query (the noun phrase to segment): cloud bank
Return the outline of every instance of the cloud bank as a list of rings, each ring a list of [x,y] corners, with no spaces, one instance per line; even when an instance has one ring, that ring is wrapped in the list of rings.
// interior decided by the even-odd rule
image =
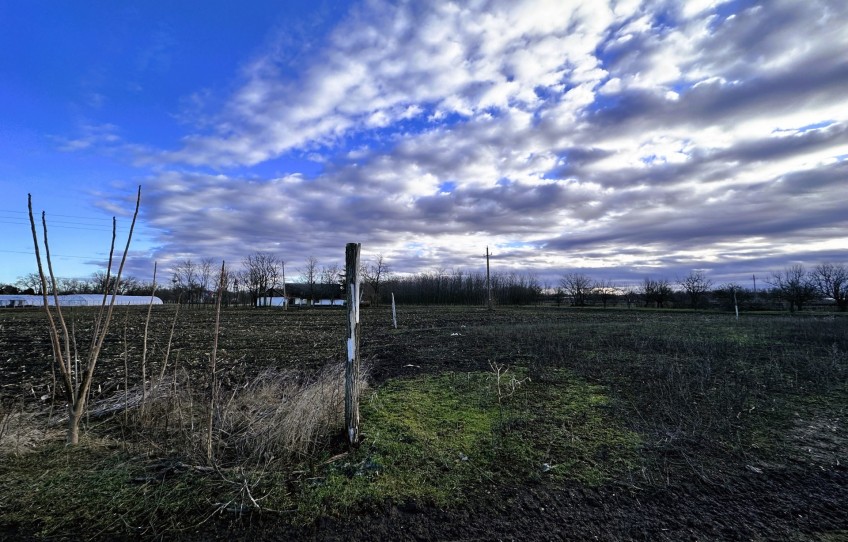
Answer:
[[[383,253],[398,271],[478,266],[486,245],[493,248],[500,267],[553,274],[576,268],[627,281],[650,274],[679,275],[701,268],[730,281],[797,261],[845,260],[848,188],[848,4],[825,1],[565,1],[387,2],[371,0],[354,6],[321,46],[293,63],[290,52],[269,49],[246,63],[236,88],[219,112],[202,119],[175,149],[146,149],[143,159],[154,166],[145,182],[144,221],[156,235],[152,257],[168,263],[184,257],[240,259],[254,250],[270,251],[296,264],[312,254],[328,264],[341,261],[345,242],[360,241],[368,254]],[[295,158],[313,164],[309,171],[285,166]]]

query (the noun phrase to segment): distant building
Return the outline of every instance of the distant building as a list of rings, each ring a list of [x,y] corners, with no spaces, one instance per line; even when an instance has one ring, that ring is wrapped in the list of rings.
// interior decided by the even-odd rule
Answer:
[[[283,297],[261,297],[257,299],[256,307],[286,307],[286,305],[302,307],[307,306],[334,306],[341,307],[345,305],[345,300],[341,299],[316,299],[312,304],[308,299],[299,297],[293,297],[289,298]]]
[[[71,294],[67,295],[58,295],[59,305],[64,307],[85,306],[100,306],[103,300],[103,294]],[[21,307],[43,307],[43,296],[37,295],[0,295],[0,308]],[[142,296],[119,295],[115,297],[115,305],[146,305],[150,304],[152,298],[152,304],[159,305],[163,303],[159,297]],[[48,306],[54,306],[54,297],[48,294]],[[112,296],[107,296],[107,304],[110,304]]]

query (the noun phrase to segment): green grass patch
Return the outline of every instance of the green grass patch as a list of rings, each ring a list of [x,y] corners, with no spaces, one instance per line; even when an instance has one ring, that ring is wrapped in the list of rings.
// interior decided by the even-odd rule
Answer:
[[[493,484],[551,478],[559,480],[566,478],[596,485],[635,465],[638,437],[611,419],[604,389],[579,380],[565,371],[558,371],[554,380],[539,384],[525,379],[523,371],[501,373],[500,398],[496,373],[451,373],[390,382],[371,393],[362,404],[363,443],[355,453],[329,464],[311,486],[305,487],[302,502],[307,513],[339,513],[386,501],[401,502],[412,500],[443,506],[454,504]]]
[[[4,457],[0,471],[0,515],[5,525],[16,526],[24,534],[35,537],[60,538],[69,535],[94,537],[117,533],[153,534],[175,530],[188,525],[178,525],[179,520],[200,521],[210,511],[209,500],[211,485],[207,476],[188,473],[172,478],[150,476],[145,467],[145,462],[129,456],[118,449],[84,441],[76,448],[67,448],[60,444],[45,446],[35,452],[15,457]]]
[[[501,372],[500,395],[496,373],[453,373],[391,381],[364,396],[361,407],[363,441],[357,450],[338,459],[317,461],[290,471],[233,469],[220,472],[188,467],[185,463],[129,454],[122,447],[84,439],[80,446],[69,449],[57,443],[25,455],[5,457],[0,468],[0,515],[5,523],[35,537],[61,537],[65,532],[94,537],[131,533],[153,536],[195,529],[210,519],[233,519],[256,510],[251,499],[257,499],[265,511],[273,510],[296,522],[307,523],[322,515],[341,515],[392,502],[412,501],[446,506],[467,500],[476,493],[503,483],[570,479],[589,484],[601,483],[635,464],[639,439],[612,419],[603,387],[591,385],[561,370],[543,384],[529,381],[522,370]]]

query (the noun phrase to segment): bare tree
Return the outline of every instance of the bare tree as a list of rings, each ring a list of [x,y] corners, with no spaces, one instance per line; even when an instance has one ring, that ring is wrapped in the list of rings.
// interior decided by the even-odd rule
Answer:
[[[250,293],[252,304],[255,306],[260,297],[264,297],[269,290],[273,290],[278,285],[282,263],[280,259],[268,253],[260,252],[256,252],[244,259],[242,263],[243,271],[242,279],[244,285]]]
[[[63,278],[59,277],[57,280],[58,293],[63,294],[69,294],[82,293],[83,288],[83,284],[81,280],[74,278]]]
[[[115,289],[117,285],[117,293],[124,296],[128,291],[136,287],[138,281],[134,277],[128,276],[122,279],[121,283],[117,284],[116,277],[105,271],[96,271],[91,276],[90,282],[92,293],[101,293],[110,292]]]
[[[752,291],[737,283],[731,282],[721,285],[713,291],[713,295],[721,304],[722,308],[729,310],[733,310],[735,306],[742,306],[746,303],[750,302],[752,298]]]
[[[567,273],[560,279],[560,284],[564,290],[571,298],[571,304],[574,306],[585,306],[592,289],[593,282],[589,276],[579,273]]]
[[[688,296],[691,308],[697,308],[700,304],[705,295],[709,292],[713,285],[713,282],[705,276],[704,272],[699,270],[692,270],[685,278],[676,280],[678,284]]]
[[[42,292],[42,285],[40,277],[37,273],[29,273],[20,277],[19,277],[15,283],[22,292],[30,291],[36,295],[40,295]]]
[[[109,290],[108,278],[106,271],[97,271],[91,274],[90,282],[92,289],[94,293],[101,293]]]
[[[304,267],[300,270],[302,281],[308,285],[308,293],[310,298],[310,302],[314,304],[315,296],[315,287],[319,278],[319,265],[317,260],[314,256],[310,256],[306,259]]]
[[[771,278],[768,282],[774,287],[775,293],[779,298],[788,302],[790,311],[798,310],[802,310],[804,304],[817,298],[819,292],[812,277],[801,264],[795,264],[781,271],[773,272]]]
[[[664,308],[665,304],[669,299],[673,293],[670,285],[667,279],[653,279],[647,276],[643,281],[641,290],[645,301],[645,307],[649,307],[652,303],[657,308]]]
[[[604,308],[606,308],[609,301],[616,298],[621,293],[620,290],[613,281],[606,279],[594,283],[592,290],[594,294],[602,303]]]
[[[141,282],[136,277],[128,276],[122,279],[119,285],[117,290],[119,295],[128,295],[135,291],[139,289]]]
[[[191,303],[195,302],[195,293],[198,287],[199,279],[199,272],[198,265],[190,259],[186,259],[178,262],[173,271],[172,283],[179,297],[184,295],[187,302]]]
[[[326,296],[334,300],[341,292],[340,278],[343,273],[337,264],[332,264],[328,266],[322,267],[320,271],[320,282],[322,286],[322,297]]]
[[[206,302],[210,288],[213,284],[215,269],[216,266],[211,258],[203,258],[197,265],[197,301],[200,303],[206,303]]]
[[[235,270],[229,270],[226,274],[226,283],[224,289],[224,303],[227,307],[233,302],[237,304],[239,303],[239,291],[241,271]],[[220,276],[218,276],[216,280],[220,281]],[[236,299],[233,301],[233,296]]]
[[[842,264],[823,263],[815,267],[811,273],[812,279],[822,296],[834,299],[839,311],[844,312],[848,309],[848,267]]]
[[[626,288],[623,295],[624,295],[627,304],[627,308],[630,309],[638,300],[640,293],[639,288],[631,285]]]
[[[380,290],[383,285],[390,277],[391,271],[388,263],[382,254],[378,254],[376,258],[371,262],[365,265],[362,271],[366,282],[370,285],[373,295],[371,302],[373,306],[379,304]]]
[[[284,263],[282,259],[274,257],[267,262],[268,286],[271,296],[274,297],[275,291],[279,286],[282,289],[285,294],[284,275]]]

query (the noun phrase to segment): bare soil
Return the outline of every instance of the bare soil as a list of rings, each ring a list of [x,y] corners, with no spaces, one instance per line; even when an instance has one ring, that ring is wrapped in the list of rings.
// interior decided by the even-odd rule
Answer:
[[[847,405],[842,403],[798,408],[777,445],[761,455],[754,450],[724,456],[713,447],[649,450],[644,469],[596,488],[544,479],[523,485],[479,487],[474,500],[446,510],[415,502],[387,503],[351,517],[326,517],[307,527],[292,527],[284,516],[266,513],[208,523],[198,532],[182,536],[190,540],[822,540],[845,540],[848,535],[848,447],[846,427]],[[366,309],[362,347],[374,387],[387,380],[426,372],[486,370],[494,354],[480,328],[588,317],[571,311],[544,309],[499,310],[419,308],[401,311],[401,330],[389,329],[390,317],[386,308]],[[327,308],[297,311],[230,309],[224,312],[219,361],[229,385],[237,385],[267,367],[317,369],[329,361],[343,359],[344,312]],[[25,411],[41,410],[52,400],[50,344],[41,312],[12,309],[0,315],[0,402],[22,406]],[[140,359],[141,330],[138,308],[117,312],[111,336],[96,374],[94,401],[125,385],[124,351],[132,361]],[[184,309],[178,321],[170,362],[200,373],[205,369],[214,313],[205,309]],[[157,372],[164,355],[173,307],[158,311],[151,325],[149,374]],[[91,313],[79,308],[71,317],[82,352]],[[28,535],[11,526],[0,526],[1,540],[29,540]],[[140,379],[139,367],[129,367],[130,385]],[[623,322],[635,316],[617,310]],[[513,360],[526,354],[515,351]]]

